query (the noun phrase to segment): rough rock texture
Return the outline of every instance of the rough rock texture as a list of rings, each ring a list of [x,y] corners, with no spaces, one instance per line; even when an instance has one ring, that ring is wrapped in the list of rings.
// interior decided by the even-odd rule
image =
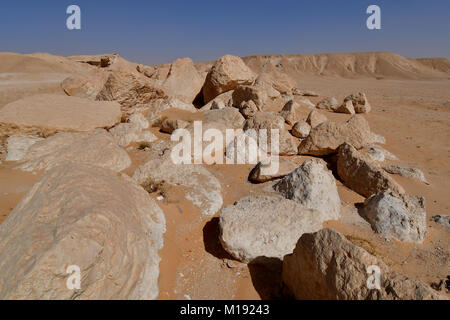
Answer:
[[[319,112],[315,110],[314,110],[310,112],[306,120],[307,123],[313,128],[324,122],[325,122],[328,120],[326,116]]]
[[[312,159],[305,162],[299,167],[274,185],[274,189],[279,192],[285,197],[301,204],[308,208],[317,210],[325,214],[328,220],[337,220],[340,215],[340,210],[341,204],[334,178],[331,172],[327,169],[326,164],[322,159]]]
[[[224,109],[226,106],[224,102],[220,100],[213,100],[211,106],[211,110],[217,110]]]
[[[291,131],[293,136],[297,137],[298,138],[306,138],[309,134],[311,130],[311,127],[306,121],[302,120],[294,124]]]
[[[134,123],[121,123],[109,130],[112,136],[118,145],[123,147],[128,145],[133,142],[138,142],[136,143],[145,142],[155,142],[158,138],[154,134],[148,131],[144,131],[140,126]]]
[[[165,231],[165,218],[163,212],[141,187],[128,178],[123,178],[110,171],[99,167],[72,163],[65,163],[46,172],[27,194],[22,199],[4,222],[0,226],[0,299],[155,299],[158,294],[159,258],[158,251],[163,245],[163,235]],[[66,269],[72,265],[78,265],[81,271],[81,288],[77,290],[69,290],[66,285],[70,275]]]
[[[73,75],[65,79],[61,84],[61,86],[65,93],[70,96],[74,96],[87,99],[96,100],[98,95],[102,89],[105,83],[106,79],[106,75],[102,72],[91,73],[91,74],[84,75],[76,74],[78,75]]]
[[[202,107],[201,106],[200,111],[204,111],[211,110],[214,103],[219,103],[219,102],[223,103],[226,107],[230,107],[233,105],[232,96],[234,90],[229,90],[231,91],[228,91],[219,95],[209,102]]]
[[[290,100],[285,104],[283,108],[280,112],[279,114],[285,119],[286,123],[292,126],[293,125],[302,119],[302,116],[301,109],[300,105],[292,100]]]
[[[353,116],[347,121],[343,123],[328,121],[312,129],[308,137],[304,140],[302,142],[299,148],[299,154],[306,154],[320,156],[336,153],[338,148],[342,143],[346,142],[358,149],[360,149],[367,145],[371,144],[373,137],[368,123],[363,116],[356,115]]]
[[[298,153],[298,149],[300,142],[300,141],[289,133],[289,131],[283,129],[279,131],[279,155],[282,156],[286,156],[295,155]],[[272,143],[272,141],[269,142]]]
[[[216,61],[207,75],[203,88],[203,95],[205,103],[207,103],[219,95],[227,91],[233,90],[240,85],[249,85],[253,83],[256,77],[256,75],[246,65],[241,58],[230,55],[225,55]]]
[[[224,108],[224,109],[214,110],[210,110],[203,113],[203,117],[206,122],[213,122],[222,123],[225,127],[229,129],[233,129],[242,128],[244,124],[245,120],[237,108]]]
[[[373,195],[366,200],[363,207],[359,211],[360,215],[364,217],[371,225],[373,230],[388,238],[395,238],[401,241],[422,243],[426,234],[426,218],[425,201],[424,197],[398,194],[389,190],[387,190]]]
[[[425,183],[425,184],[429,185],[429,183],[425,177],[423,172],[420,169],[408,167],[404,167],[395,165],[390,165],[392,166],[387,166],[382,168],[387,172],[391,174],[397,174],[404,177],[412,179],[415,179]]]
[[[257,130],[264,129],[284,129],[284,120],[281,116],[266,112],[256,112],[253,117],[246,120],[244,126],[244,130],[253,129]]]
[[[185,128],[189,125],[189,122],[183,120],[177,119],[166,119],[162,122],[161,126],[161,130],[162,132],[171,134],[172,133],[176,130],[178,129]]]
[[[171,158],[171,151],[173,146],[170,142],[162,141],[152,146],[152,151],[147,162],[136,169],[132,178],[141,185],[151,183],[155,184],[162,183],[167,183],[171,185],[183,186],[186,193],[185,197],[200,209],[201,213],[205,215],[214,215],[222,207],[223,201],[221,191],[221,185],[217,178],[201,165],[195,164],[175,164]]]
[[[437,215],[432,217],[433,221],[434,221],[439,224],[446,227],[450,228],[450,215]]]
[[[259,75],[255,81],[255,85],[265,90],[269,98],[274,99],[280,97],[281,93],[274,88],[274,85],[272,77],[268,74],[266,73],[262,73],[264,74]]]
[[[245,101],[241,103],[239,107],[239,111],[243,116],[246,119],[248,119],[254,116],[259,110],[255,103],[251,100],[249,101]]]
[[[20,170],[31,171],[49,169],[63,162],[68,161],[96,165],[118,172],[130,166],[131,161],[127,153],[117,145],[112,136],[106,131],[102,129],[98,129],[93,132],[85,133],[58,133],[42,141],[33,144],[28,150],[22,160],[24,162],[19,165]]]
[[[340,113],[351,114],[355,114],[355,110],[353,104],[351,100],[349,100],[343,103],[334,110],[335,112]]]
[[[378,299],[399,300],[444,299],[426,285],[421,282],[413,280],[389,270],[383,261],[373,256],[363,249],[353,244],[336,231],[329,229],[323,229],[315,233],[306,233],[301,236],[292,255],[284,256],[282,276],[284,282],[297,299],[304,300],[372,300]],[[373,273],[372,269],[368,271],[369,266],[378,266],[381,272],[380,283],[380,290],[368,288],[367,283],[373,284],[369,278]]]
[[[8,138],[6,142],[7,153],[5,161],[17,161],[23,159],[23,158],[30,147],[37,142],[41,141],[44,139],[39,137],[31,136],[16,135]]]
[[[220,240],[224,249],[237,259],[246,263],[267,263],[274,259],[282,260],[285,255],[292,252],[299,237],[306,232],[313,232],[321,229],[323,222],[326,218],[325,214],[315,210],[309,209],[293,201],[276,196],[249,196],[241,199],[234,204],[226,207],[220,211]]]
[[[272,163],[259,162],[252,170],[249,175],[249,181],[259,183],[265,182],[281,178],[287,175],[296,169],[298,166],[297,164],[287,159],[282,158],[274,157],[270,160],[278,164]],[[274,173],[272,169],[276,166],[278,166],[278,170]]]
[[[347,96],[344,100],[344,104],[348,101],[352,101],[354,108],[355,112],[358,113],[368,113],[371,111],[371,107],[364,93],[358,93]]]
[[[3,127],[11,127],[45,129],[51,131],[90,131],[96,128],[109,128],[120,122],[121,117],[120,106],[115,102],[101,102],[75,97],[71,97],[62,95],[42,94],[27,97],[9,104],[0,109],[0,125]]]
[[[267,92],[262,88],[258,86],[240,85],[233,92],[232,96],[233,106],[238,107],[240,106],[242,102],[249,101],[253,101],[259,110],[264,110],[265,105],[268,99]]]
[[[398,160],[398,158],[393,154],[380,146],[373,144],[362,149],[361,152],[366,153],[372,160],[380,162],[384,162],[386,159],[391,160]]]
[[[178,99],[174,98],[167,99],[158,99],[147,105],[148,109],[146,116],[150,121],[154,120],[159,114],[166,110],[173,109],[177,109],[186,111],[194,113],[198,111],[192,104],[184,102]]]
[[[375,162],[360,153],[352,146],[344,142],[339,148],[337,167],[337,171],[339,176],[345,185],[354,191],[366,197],[370,196],[384,190],[390,189],[399,193],[404,193],[403,188],[396,182]]]
[[[165,90],[169,96],[176,97],[187,103],[193,103],[197,96],[201,93],[204,79],[198,72],[193,62],[190,58],[185,58],[181,59],[177,59],[172,63],[167,77],[163,84]]]
[[[120,103],[122,112],[125,114],[131,114],[138,110],[144,109],[148,103],[158,99],[163,99],[167,98],[167,94],[161,86],[157,83],[148,79],[141,75],[122,71],[117,71],[109,73],[109,74],[104,86],[97,96],[97,100],[116,101]]]
[[[269,83],[273,89],[282,94],[293,94],[293,92],[296,88],[297,84],[290,76],[283,72],[278,71],[275,69],[268,73],[264,73],[259,76],[256,81],[257,85],[263,82]]]
[[[328,97],[323,99],[316,104],[316,108],[321,109],[332,111],[334,111],[338,108],[339,104],[339,102],[333,97]]]

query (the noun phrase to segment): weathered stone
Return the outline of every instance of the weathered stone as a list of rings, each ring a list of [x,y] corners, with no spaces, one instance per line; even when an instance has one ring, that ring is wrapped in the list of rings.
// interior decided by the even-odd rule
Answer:
[[[203,113],[203,117],[206,122],[211,122],[222,123],[226,128],[231,129],[242,128],[244,124],[245,120],[237,108],[226,108],[218,110],[210,110]]]
[[[286,123],[292,126],[293,125],[302,119],[302,114],[300,105],[295,102],[291,100],[285,104],[283,108],[280,112],[279,114],[285,119]]]
[[[149,131],[145,131],[141,129],[141,124],[137,123],[129,122],[127,123],[121,123],[109,130],[112,136],[118,145],[122,147],[127,146],[133,142],[141,143],[139,142],[148,142],[148,143],[156,141],[158,138],[154,134]]]
[[[274,259],[282,260],[285,255],[292,252],[300,235],[311,230],[316,231],[322,228],[322,223],[326,219],[325,214],[315,210],[309,209],[293,201],[276,196],[249,196],[241,199],[234,204],[226,207],[220,211],[220,240],[225,250],[238,260],[247,263],[269,263]]]
[[[189,125],[189,122],[183,120],[177,119],[166,119],[162,122],[161,129],[162,132],[171,134],[174,131],[178,129],[185,128]]]
[[[253,117],[246,120],[244,126],[244,130],[253,129],[257,130],[264,129],[270,130],[271,129],[284,129],[284,120],[281,116],[266,112],[256,112]]]
[[[339,104],[339,102],[333,97],[328,97],[323,99],[316,104],[316,108],[325,110],[334,111],[338,108]]]
[[[352,101],[354,108],[355,112],[358,113],[368,113],[371,111],[371,107],[364,93],[356,93],[358,94],[354,94],[347,96],[344,100],[344,104],[348,101]]]
[[[409,279],[389,269],[384,262],[349,241],[336,231],[329,229],[323,229],[314,233],[305,233],[299,240],[292,254],[284,256],[282,276],[284,282],[297,299],[306,300],[398,300],[446,299],[433,291],[430,287],[419,281]],[[375,278],[374,271],[379,268],[380,276],[379,289],[370,289],[368,285],[377,285],[369,277]]]
[[[106,74],[102,72],[98,72],[85,75],[73,75],[65,79],[61,84],[61,86],[65,93],[70,96],[74,96],[87,99],[96,100],[98,95],[104,86],[106,79]]]
[[[119,176],[113,172],[96,166],[71,163],[65,163],[47,171],[25,196],[0,226],[0,272],[1,276],[0,299],[40,299],[44,300],[85,299],[155,299],[158,295],[159,257],[158,250],[162,248],[165,229],[165,220],[163,212],[141,187],[128,178]],[[72,282],[69,276],[75,271],[67,267],[76,265],[81,272],[80,289],[68,290],[67,283]]]
[[[349,100],[343,103],[334,110],[335,112],[340,113],[351,114],[355,114],[355,110],[353,104],[351,100]]]
[[[372,160],[380,162],[384,162],[386,160],[384,159],[393,160],[398,160],[398,158],[393,154],[380,146],[373,144],[362,149],[361,152],[366,153]]]
[[[337,167],[338,175],[346,186],[356,192],[366,197],[368,197],[379,192],[390,189],[399,193],[404,193],[404,189],[396,182],[375,162],[360,153],[352,146],[350,144],[344,143],[339,148]]]
[[[446,227],[450,228],[450,215],[437,215],[432,217],[433,221],[434,221],[439,224]]]
[[[341,204],[333,174],[326,168],[326,163],[320,159],[311,159],[302,164],[302,165],[274,185],[274,189],[279,192],[288,199],[294,200],[308,208],[317,210],[326,215],[327,219],[332,219],[337,220],[340,215],[340,210]]]
[[[292,135],[298,138],[305,138],[309,135],[311,128],[311,127],[306,121],[302,120],[298,122],[294,124],[294,125],[292,128]]]
[[[328,121],[327,117],[321,113],[315,110],[314,110],[310,112],[306,120],[307,123],[310,124],[311,128],[313,128],[324,122]]]
[[[38,131],[44,129],[51,131],[90,131],[96,128],[109,128],[120,122],[121,117],[120,106],[115,102],[100,102],[76,97],[72,97],[61,95],[41,94],[27,97],[4,106],[0,111],[0,123],[5,127],[15,127],[27,129],[34,128]]]
[[[248,119],[252,117],[259,111],[255,103],[251,100],[249,101],[243,101],[239,107],[240,114],[241,113],[245,119]]]
[[[386,190],[373,195],[366,200],[363,207],[358,211],[371,225],[373,230],[388,238],[395,238],[401,241],[423,243],[426,232],[426,221],[425,200],[423,197],[398,194],[390,190]]]
[[[249,101],[253,101],[259,110],[264,110],[265,105],[268,99],[268,95],[264,89],[258,86],[240,85],[233,92],[232,96],[233,106],[238,108],[242,102]]]
[[[203,88],[203,95],[205,103],[207,103],[219,95],[227,91],[233,90],[240,85],[249,85],[253,83],[256,77],[256,76],[244,63],[241,58],[230,55],[226,55],[217,60],[207,75]]]
[[[249,175],[249,181],[257,183],[261,183],[281,178],[287,175],[297,168],[298,166],[297,164],[289,160],[282,158],[276,157],[272,157],[270,163],[260,162],[253,168]],[[273,170],[274,166],[278,167],[278,170],[274,173]],[[271,163],[276,161],[277,164]]]
[[[192,104],[186,103],[178,99],[174,98],[169,99],[158,99],[147,105],[148,109],[146,116],[150,121],[154,120],[159,114],[167,110],[174,109],[182,110],[187,111],[195,114],[198,110]]]
[[[317,156],[321,156],[336,153],[338,148],[342,143],[346,142],[358,149],[360,149],[367,145],[371,144],[373,137],[367,121],[361,115],[355,115],[344,123],[340,123],[329,121],[323,123],[312,129],[308,137],[304,140],[302,142],[299,148],[299,154],[308,154]]]
[[[22,160],[29,148],[35,143],[43,140],[43,138],[32,136],[28,136],[16,135],[8,138],[6,142],[7,153],[5,161],[17,161]]]
[[[19,165],[20,169],[25,171],[48,170],[58,165],[63,162],[69,161],[79,163],[96,165],[102,167],[118,172],[130,166],[131,161],[127,153],[117,145],[112,136],[106,131],[102,129],[98,129],[93,132],[85,133],[58,133],[42,141],[37,142],[30,147],[22,159],[23,163]]]
[[[391,174],[396,174],[406,178],[415,179],[420,181],[428,185],[429,185],[429,183],[425,177],[423,172],[420,169],[408,167],[404,167],[396,165],[390,165],[392,166],[387,166],[382,168],[387,172]]]

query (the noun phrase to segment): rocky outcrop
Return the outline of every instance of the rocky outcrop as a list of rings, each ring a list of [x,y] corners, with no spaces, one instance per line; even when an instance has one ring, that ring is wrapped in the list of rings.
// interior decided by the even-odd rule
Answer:
[[[71,163],[65,163],[47,171],[19,203],[4,222],[0,226],[0,272],[1,276],[0,299],[155,299],[158,295],[159,257],[158,250],[162,248],[165,229],[165,218],[163,212],[141,187],[128,178],[119,176],[113,172],[96,166]],[[69,277],[74,272],[69,266],[77,266],[80,271],[81,281],[79,289],[69,289],[66,283],[73,283]]]
[[[33,131],[38,132],[45,129],[49,132],[74,131],[90,131],[96,128],[109,128],[120,122],[121,117],[120,106],[115,102],[101,102],[75,97],[71,97],[62,95],[42,94],[27,97],[4,106],[0,111],[0,125],[3,131],[7,131],[11,128],[17,128],[20,130]]]
[[[426,218],[425,201],[424,197],[398,194],[390,190],[386,190],[373,195],[366,200],[363,207],[359,211],[360,215],[364,217],[371,225],[373,230],[387,238],[394,238],[401,241],[422,243],[426,234]]]
[[[225,55],[216,61],[207,75],[203,88],[203,95],[205,103],[207,103],[222,93],[233,90],[240,85],[250,85],[255,81],[256,76],[246,65],[241,58],[230,55]]]
[[[333,174],[326,168],[326,163],[320,159],[312,159],[305,162],[299,167],[274,185],[274,189],[282,194],[285,198],[293,200],[303,205],[308,208],[317,210],[325,214],[328,220],[337,220],[340,215],[340,210],[341,204]]]
[[[381,260],[370,254],[365,250],[353,244],[336,231],[329,229],[323,229],[315,233],[307,233],[302,235],[295,248],[293,254],[284,257],[282,276],[284,282],[297,299],[304,300],[408,300],[445,299],[425,284],[419,281],[413,280],[390,270]],[[379,283],[377,283],[377,274],[374,273],[379,270]]]
[[[373,136],[370,130],[368,122],[361,115],[356,115],[351,117],[348,121],[341,123],[329,121],[323,123],[318,126],[313,128],[307,138],[303,140],[299,148],[299,154],[306,154],[318,156],[322,156],[336,153],[338,148],[342,143],[347,142],[357,149],[360,149],[372,143]]]
[[[398,184],[375,162],[360,153],[352,146],[350,144],[344,143],[339,148],[337,167],[337,173],[345,185],[354,191],[366,197],[370,196],[384,190],[390,189],[399,193],[404,193],[403,188]]]
[[[275,196],[249,196],[241,199],[234,204],[226,207],[220,211],[220,240],[224,249],[237,259],[246,263],[269,263],[274,259],[282,260],[285,255],[292,252],[299,237],[306,232],[313,232],[322,228],[322,223],[326,218],[325,214],[315,210],[309,209],[293,201]]]
[[[58,133],[42,141],[37,142],[31,146],[21,160],[23,162],[17,167],[25,171],[47,170],[67,161],[95,165],[119,172],[130,166],[131,161],[127,153],[117,145],[112,136],[106,130],[99,129],[92,132],[86,133],[83,132],[79,133]]]

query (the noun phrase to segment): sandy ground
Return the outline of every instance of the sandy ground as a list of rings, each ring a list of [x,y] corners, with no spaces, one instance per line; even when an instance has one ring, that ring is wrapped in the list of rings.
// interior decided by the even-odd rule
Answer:
[[[338,182],[338,187],[342,202],[342,219],[328,222],[323,226],[337,229],[354,242],[382,259],[394,269],[427,283],[437,282],[450,274],[450,231],[429,219],[436,214],[450,214],[450,104],[450,80],[386,80],[364,79],[353,80],[310,76],[296,79],[301,89],[315,90],[322,97],[332,95],[339,99],[353,92],[365,91],[372,106],[372,112],[366,116],[373,132],[383,135],[388,142],[383,146],[401,160],[392,163],[416,167],[422,170],[431,184],[427,185],[413,180],[392,176],[411,194],[426,197],[428,225],[428,234],[423,245],[403,243],[393,240],[387,240],[374,233],[369,226],[358,214],[355,205],[364,199]],[[184,197],[182,187],[166,187],[150,196],[156,198],[160,192],[166,198],[158,203],[166,214],[167,227],[161,257],[159,286],[160,290],[159,299],[255,299],[280,298],[284,292],[280,280],[278,267],[269,270],[259,266],[248,266],[234,260],[223,250],[218,239],[219,232],[217,215],[213,217],[202,216]],[[257,185],[249,183],[247,178],[252,166],[248,165],[216,165],[208,168],[221,180],[225,207],[244,196],[271,192],[271,182]],[[13,163],[3,162],[0,166],[0,224],[41,174],[24,173],[13,169]],[[134,164],[124,172],[131,175],[135,168],[146,160],[146,151],[138,150],[135,145],[129,152]],[[349,115],[325,112],[329,119],[341,121],[348,119]],[[297,156],[292,158],[300,164],[309,157]],[[161,139],[170,137],[153,129]],[[314,102],[321,98],[309,98]]]

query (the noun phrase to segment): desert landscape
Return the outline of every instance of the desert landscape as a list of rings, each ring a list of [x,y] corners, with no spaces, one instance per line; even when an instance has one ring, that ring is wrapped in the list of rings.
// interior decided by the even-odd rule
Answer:
[[[285,299],[400,300],[449,299],[450,283],[450,60],[443,58],[412,59],[388,52],[237,56],[227,54],[211,62],[195,62],[185,57],[163,65],[144,65],[128,61],[118,54],[87,55],[62,57],[46,53],[23,54],[4,52],[0,54],[0,299],[204,299],[209,300]],[[229,144],[202,157],[242,152],[235,142],[239,137],[252,141],[251,132],[279,132],[279,153],[267,156],[280,165],[276,173],[268,172],[266,162],[229,164],[218,161],[177,165],[171,157],[177,143],[170,138],[180,131],[195,133],[195,123],[201,123],[204,131],[211,128],[223,133],[229,128],[241,133]],[[79,288],[68,288],[69,266],[79,266],[81,280]],[[380,276],[375,288],[370,286],[370,269]]]

